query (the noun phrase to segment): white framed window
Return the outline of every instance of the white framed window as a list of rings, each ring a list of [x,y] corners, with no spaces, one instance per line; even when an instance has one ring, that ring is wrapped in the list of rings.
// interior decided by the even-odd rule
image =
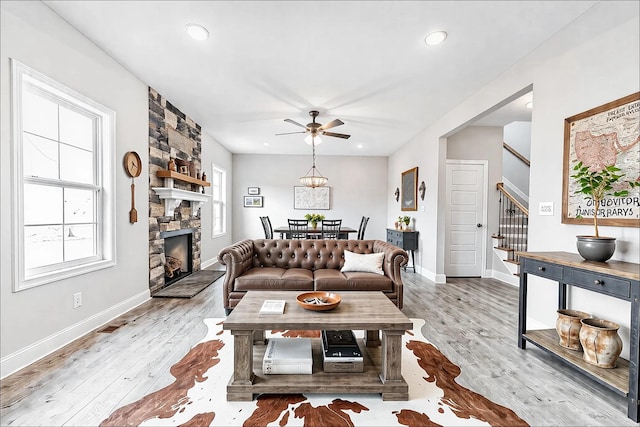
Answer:
[[[226,170],[212,163],[212,176],[211,180],[212,196],[212,237],[220,236],[226,233],[227,222],[226,219],[226,207],[227,203],[226,198]]]
[[[115,113],[109,109],[19,62],[12,59],[12,177],[13,220],[14,292],[115,265],[115,215],[114,188]]]

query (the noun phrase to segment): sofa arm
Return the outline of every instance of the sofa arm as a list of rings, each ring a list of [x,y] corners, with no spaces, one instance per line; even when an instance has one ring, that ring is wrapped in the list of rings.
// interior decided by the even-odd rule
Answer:
[[[401,274],[401,268],[408,264],[408,255],[406,251],[394,245],[380,240],[375,240],[373,247],[373,252],[383,252],[384,254],[383,270],[385,275],[391,279],[394,285],[394,289],[397,296],[398,308],[402,309],[403,303],[403,286]]]
[[[218,260],[221,264],[226,266],[226,272],[223,285],[223,300],[225,304],[229,300],[229,296],[234,289],[235,279],[240,276],[252,267],[254,252],[253,240],[247,239],[222,249],[218,254]]]

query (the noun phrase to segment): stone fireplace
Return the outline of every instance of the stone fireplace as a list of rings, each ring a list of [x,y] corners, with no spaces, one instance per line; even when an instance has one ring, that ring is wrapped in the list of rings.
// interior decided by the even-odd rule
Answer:
[[[185,200],[165,210],[167,201],[162,199],[153,188],[165,187],[165,179],[157,176],[158,171],[166,171],[170,158],[192,161],[197,171],[204,172],[201,166],[201,127],[154,90],[149,87],[149,286],[151,295],[189,274],[201,270],[201,226],[200,213],[197,209],[192,210],[192,202]],[[167,244],[166,240],[181,237],[181,249],[177,253],[186,255],[175,256],[169,253],[175,249],[172,243]],[[190,184],[175,180],[172,186],[178,190],[192,191]],[[174,272],[172,278],[164,272],[168,269]]]
[[[161,232],[159,237],[164,240],[164,269],[165,287],[170,285],[192,273],[192,242],[194,229],[182,229],[177,231]]]

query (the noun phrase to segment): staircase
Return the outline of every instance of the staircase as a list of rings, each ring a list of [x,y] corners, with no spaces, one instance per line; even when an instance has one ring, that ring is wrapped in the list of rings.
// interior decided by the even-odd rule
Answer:
[[[497,234],[492,235],[494,245],[493,249],[510,273],[515,276],[519,276],[520,272],[520,262],[517,252],[526,251],[528,238],[528,218],[529,214],[528,210],[519,202],[504,188],[503,183],[498,183],[497,188],[500,192],[500,214],[498,230]]]

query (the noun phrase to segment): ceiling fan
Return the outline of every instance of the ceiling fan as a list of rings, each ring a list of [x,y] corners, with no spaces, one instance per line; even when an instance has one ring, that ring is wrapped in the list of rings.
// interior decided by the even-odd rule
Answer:
[[[308,113],[313,119],[313,121],[305,126],[291,119],[285,119],[285,121],[300,127],[305,128],[305,131],[282,133],[276,134],[276,136],[282,135],[302,133],[309,133],[312,138],[322,135],[346,139],[350,138],[350,135],[332,132],[326,130],[344,124],[341,120],[335,119],[324,125],[315,122],[315,118],[319,115],[318,111],[313,110]]]

